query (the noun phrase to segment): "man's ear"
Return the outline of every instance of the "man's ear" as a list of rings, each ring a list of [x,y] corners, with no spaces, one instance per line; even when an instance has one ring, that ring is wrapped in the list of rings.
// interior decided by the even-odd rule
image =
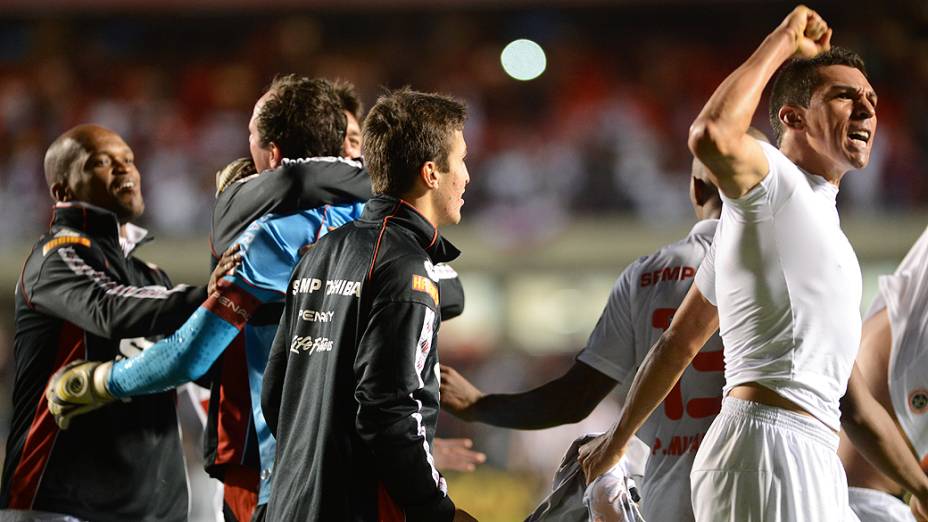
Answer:
[[[784,127],[788,127],[795,130],[799,130],[804,128],[803,113],[799,108],[789,105],[783,105],[778,112],[778,118]]]
[[[439,180],[438,175],[438,170],[435,162],[427,161],[422,166],[420,169],[420,178],[428,189],[434,189],[438,187]]]
[[[283,160],[281,151],[279,147],[275,143],[271,142],[268,147],[267,152],[269,156],[268,158],[271,169],[275,169],[281,165]]]
[[[49,192],[53,200],[57,202],[64,202],[71,201],[74,197],[73,193],[66,183],[59,181],[52,184],[49,189]]]

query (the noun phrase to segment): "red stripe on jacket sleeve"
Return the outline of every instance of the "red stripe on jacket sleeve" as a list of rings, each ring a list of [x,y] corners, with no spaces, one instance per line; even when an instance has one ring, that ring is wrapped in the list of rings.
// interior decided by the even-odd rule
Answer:
[[[47,402],[43,388],[34,417],[22,449],[19,462],[12,475],[9,505],[10,509],[32,509],[42,476],[49,460],[59,430],[55,421],[47,407]],[[75,325],[65,322],[59,334],[58,351],[54,365],[48,379],[61,367],[79,358],[84,352],[84,332]]]

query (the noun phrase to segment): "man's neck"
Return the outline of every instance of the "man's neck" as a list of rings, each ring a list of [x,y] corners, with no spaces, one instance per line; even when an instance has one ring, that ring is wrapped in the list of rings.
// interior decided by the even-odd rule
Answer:
[[[806,144],[798,143],[792,140],[784,139],[780,147],[781,152],[790,160],[804,171],[810,174],[821,177],[838,188],[841,180],[848,170],[824,157],[816,152]]]
[[[437,229],[438,227],[432,200],[429,193],[418,195],[414,193],[408,193],[399,197],[412,206],[424,217],[428,220],[430,224]]]

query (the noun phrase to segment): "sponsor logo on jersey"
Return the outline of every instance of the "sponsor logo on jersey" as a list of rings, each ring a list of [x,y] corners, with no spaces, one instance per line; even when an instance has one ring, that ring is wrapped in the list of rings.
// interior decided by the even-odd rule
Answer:
[[[309,322],[327,323],[332,321],[334,315],[334,311],[327,311],[321,312],[308,309],[299,309],[299,318],[304,321]]]
[[[328,338],[322,337],[313,338],[312,336],[293,336],[291,343],[290,352],[299,354],[301,352],[307,352],[311,355],[317,352],[328,352],[332,350],[334,346],[334,342]]]
[[[291,291],[293,295],[300,293],[309,294],[313,293],[321,288],[323,284],[322,280],[315,278],[298,278],[293,281]]]
[[[909,396],[909,401],[908,401],[910,410],[915,414],[923,414],[928,412],[928,390],[922,389],[916,389]]]
[[[431,297],[436,306],[439,304],[439,295],[437,286],[432,280],[417,274],[412,274],[412,290],[425,293]]]
[[[343,280],[330,280],[326,281],[315,278],[298,278],[293,281],[291,288],[292,295],[301,294],[311,294],[325,287],[325,295],[336,295],[360,297],[361,282],[357,281]]]
[[[42,251],[44,257],[48,252],[63,245],[79,244],[90,248],[91,242],[89,238],[78,236],[60,236],[49,241],[44,245]]]
[[[640,287],[645,287],[665,281],[680,281],[695,277],[696,269],[689,266],[675,266],[643,273],[640,277]]]
[[[251,317],[246,307],[237,303],[233,299],[221,294],[217,294],[217,302],[222,306],[226,308],[235,315],[241,318],[243,324],[249,321]],[[218,314],[221,316],[224,314]]]
[[[361,282],[346,280],[330,280],[326,282],[326,295],[339,295],[360,297]]]

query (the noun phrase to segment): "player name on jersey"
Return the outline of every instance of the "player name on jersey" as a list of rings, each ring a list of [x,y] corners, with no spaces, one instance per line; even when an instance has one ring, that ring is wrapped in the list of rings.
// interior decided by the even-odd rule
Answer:
[[[669,445],[665,447],[661,438],[657,436],[651,446],[651,454],[655,455],[660,451],[662,455],[673,456],[678,456],[686,454],[691,454],[695,455],[699,448],[701,442],[706,433],[698,433],[690,436],[682,435],[672,435]]]

